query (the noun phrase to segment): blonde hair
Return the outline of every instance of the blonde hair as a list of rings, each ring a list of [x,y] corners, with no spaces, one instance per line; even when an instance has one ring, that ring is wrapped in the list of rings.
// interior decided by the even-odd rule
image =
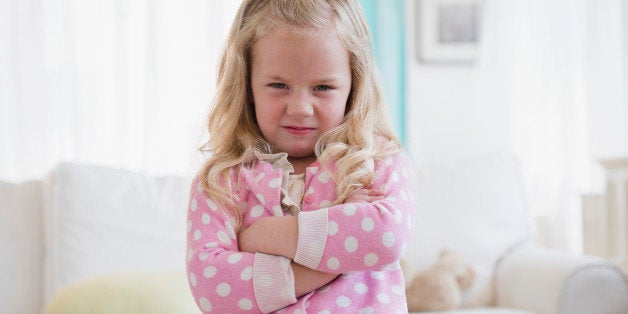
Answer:
[[[209,152],[210,156],[198,173],[198,177],[208,195],[218,203],[224,206],[229,214],[235,218],[237,227],[241,225],[242,214],[230,196],[229,170],[236,165],[252,162],[254,151],[273,153],[273,148],[265,142],[255,119],[249,73],[252,48],[258,39],[266,35],[276,27],[287,25],[299,30],[316,31],[332,27],[341,39],[349,53],[352,81],[345,117],[342,124],[320,136],[315,147],[315,153],[322,165],[335,160],[334,180],[337,184],[337,204],[342,203],[354,190],[364,187],[374,179],[374,160],[399,152],[400,144],[390,129],[385,118],[384,102],[378,80],[370,43],[369,31],[358,0],[244,0],[239,9],[230,31],[219,65],[217,81],[217,92],[207,123],[210,138],[199,150]]]

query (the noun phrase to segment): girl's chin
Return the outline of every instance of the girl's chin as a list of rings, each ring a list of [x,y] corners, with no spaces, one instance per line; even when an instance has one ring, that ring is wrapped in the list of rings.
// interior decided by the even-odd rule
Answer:
[[[291,151],[290,150],[286,151],[288,154],[289,158],[294,159],[300,159],[315,158],[315,154],[314,154],[313,150],[305,151]]]

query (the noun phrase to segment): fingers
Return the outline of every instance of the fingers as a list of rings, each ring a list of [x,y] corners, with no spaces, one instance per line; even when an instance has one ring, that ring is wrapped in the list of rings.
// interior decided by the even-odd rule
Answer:
[[[346,199],[345,203],[369,203],[381,200],[385,198],[381,189],[368,189],[362,188],[364,189],[357,189]]]

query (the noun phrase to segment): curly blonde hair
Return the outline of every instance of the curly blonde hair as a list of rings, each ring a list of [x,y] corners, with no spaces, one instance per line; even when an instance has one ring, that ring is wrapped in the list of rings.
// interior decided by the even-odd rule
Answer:
[[[253,161],[254,152],[274,153],[273,148],[263,140],[263,136],[256,121],[250,84],[250,69],[251,51],[257,40],[278,27],[285,25],[312,33],[331,27],[338,34],[349,53],[352,81],[344,119],[341,125],[323,134],[316,143],[315,154],[323,166],[334,160],[336,170],[333,177],[337,185],[335,205],[341,203],[354,191],[370,183],[374,177],[374,160],[400,151],[400,145],[387,123],[384,103],[371,50],[369,31],[358,0],[243,0],[233,23],[220,60],[217,79],[217,92],[207,122],[210,138],[199,150],[211,154],[198,173],[198,177],[209,197],[221,204],[234,219],[237,225],[241,225],[242,213],[230,197],[229,170],[234,166]]]

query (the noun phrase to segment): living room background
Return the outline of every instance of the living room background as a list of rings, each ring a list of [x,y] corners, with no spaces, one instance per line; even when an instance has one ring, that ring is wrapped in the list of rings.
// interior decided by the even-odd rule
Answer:
[[[155,174],[193,174],[202,159],[195,150],[202,139],[205,116],[213,94],[216,61],[227,29],[238,3],[230,0],[189,2],[171,1],[25,1],[10,0],[0,4],[0,68],[0,179],[19,182],[41,177],[61,160],[113,166]],[[453,159],[499,151],[511,152],[521,160],[529,198],[531,218],[538,229],[539,240],[549,245],[578,251],[582,245],[579,196],[583,193],[603,191],[604,179],[598,159],[628,155],[628,83],[627,32],[628,0],[547,0],[483,1],[481,37],[477,57],[471,65],[425,63],[415,59],[415,0],[405,0],[405,23],[405,143],[412,158],[417,161]]]

